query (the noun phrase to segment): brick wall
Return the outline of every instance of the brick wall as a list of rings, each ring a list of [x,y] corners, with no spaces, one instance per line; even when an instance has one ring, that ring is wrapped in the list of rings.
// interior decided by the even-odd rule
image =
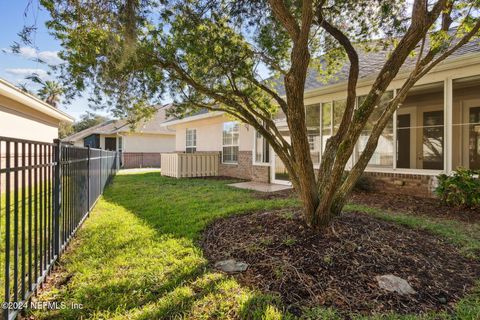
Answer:
[[[149,168],[147,167],[156,168],[161,168],[161,153],[144,153],[124,152],[123,155],[123,168]]]
[[[222,164],[220,157],[219,174],[221,176],[226,176],[233,177],[241,179],[257,181],[262,182],[269,182],[269,166],[256,166],[252,164],[252,151],[239,151],[238,158],[238,164]],[[218,156],[221,157],[221,154]]]
[[[365,172],[364,176],[372,178],[374,182],[374,186],[377,191],[387,192],[391,193],[404,194],[423,197],[434,197],[433,190],[435,189],[437,180],[435,176],[413,174],[393,173]]]

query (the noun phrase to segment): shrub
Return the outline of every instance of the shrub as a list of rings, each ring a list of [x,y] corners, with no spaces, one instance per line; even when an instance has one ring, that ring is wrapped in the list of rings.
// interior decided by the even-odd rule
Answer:
[[[480,208],[480,185],[479,170],[472,170],[460,168],[451,175],[442,174],[438,176],[438,186],[435,190],[436,195],[446,204],[452,206],[470,208]]]
[[[373,192],[375,189],[375,187],[373,179],[367,176],[362,175],[357,181],[354,186],[354,190],[356,191],[367,192]]]
[[[362,192],[371,192],[375,191],[375,185],[374,180],[370,177],[363,175],[360,176],[360,177],[355,183],[353,187],[353,191]],[[342,182],[344,182],[347,177],[347,172],[344,172],[343,176],[342,177]]]

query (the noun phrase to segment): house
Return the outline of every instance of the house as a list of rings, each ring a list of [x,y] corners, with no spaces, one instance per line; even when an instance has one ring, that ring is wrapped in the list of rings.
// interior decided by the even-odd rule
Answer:
[[[61,122],[72,123],[75,119],[58,109],[53,107],[36,97],[21,90],[12,84],[0,78],[0,136],[21,139],[38,141],[51,143],[53,140],[58,138],[58,130]]]
[[[79,132],[63,139],[65,141],[77,146],[82,146],[110,150],[119,151],[122,155],[120,159],[121,166],[125,168],[150,167],[161,167],[161,153],[170,152],[174,151],[175,139],[175,132],[160,125],[167,119],[166,111],[170,105],[157,107],[157,111],[151,119],[142,121],[136,125],[133,130],[126,120],[110,120]]]
[[[376,150],[364,174],[374,179],[379,189],[400,193],[424,196],[431,196],[436,184],[436,176],[441,173],[449,173],[459,167],[480,169],[480,42],[476,40],[464,46],[422,78],[410,91],[406,99],[396,112],[380,139]],[[251,126],[239,122],[218,111],[198,114],[163,124],[176,131],[175,152],[217,152],[219,156],[218,174],[256,181],[289,184],[287,171],[268,144]],[[327,139],[335,133],[341,120],[345,106],[348,64],[326,83],[320,81],[318,73],[314,70],[309,70],[305,91],[306,118],[311,151],[315,167],[319,167]],[[370,88],[388,53],[382,50],[368,52],[360,51],[360,77],[358,82],[357,93],[360,101]],[[363,150],[373,124],[382,112],[382,102],[373,113],[360,138],[347,168],[351,168]],[[409,68],[416,62],[413,56],[405,65],[391,84],[383,98],[384,102],[394,96],[407,77]],[[284,116],[280,114],[275,117],[277,127],[288,141],[289,132]],[[283,95],[283,87],[279,84],[277,91]]]
[[[32,95],[25,92],[5,80],[0,79],[0,137],[5,137],[0,140],[0,169],[5,171],[8,163],[11,167],[17,161],[22,161],[27,157],[15,157],[14,154],[26,155],[33,148],[37,153],[47,155],[46,148],[43,151],[26,142],[31,141],[49,143],[53,143],[54,139],[58,139],[59,133],[59,128],[61,123],[72,123],[74,119],[67,114]],[[0,182],[0,193],[5,192],[7,175],[2,172]],[[11,186],[12,190],[15,186],[12,182]],[[11,138],[20,140],[15,140],[9,142]],[[34,161],[43,161],[38,158]],[[14,174],[11,173],[13,181]]]

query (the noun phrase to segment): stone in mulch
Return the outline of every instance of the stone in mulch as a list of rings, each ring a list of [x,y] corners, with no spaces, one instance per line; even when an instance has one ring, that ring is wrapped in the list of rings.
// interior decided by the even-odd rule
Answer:
[[[233,276],[243,285],[280,296],[290,312],[300,314],[303,307],[319,306],[332,307],[345,316],[351,313],[364,314],[385,314],[393,312],[404,314],[418,314],[432,311],[453,310],[455,303],[470,292],[476,280],[480,278],[480,261],[467,258],[461,255],[458,248],[427,232],[414,230],[359,213],[344,214],[334,220],[330,227],[322,232],[315,232],[305,225],[297,209],[284,209],[274,211],[248,214],[217,220],[205,230],[202,244],[205,254],[212,263],[229,258],[247,263],[248,269]],[[402,294],[404,289],[390,291],[380,288],[376,276],[393,275],[406,281],[413,291],[407,290],[410,294]]]
[[[406,295],[415,294],[416,292],[406,280],[391,274],[386,275],[376,276],[375,278],[377,281],[380,288],[392,292],[396,292],[401,295]]]
[[[214,267],[218,269],[227,273],[233,273],[242,272],[247,270],[248,266],[249,265],[244,262],[238,262],[234,259],[226,259],[228,260],[219,261],[215,263]]]

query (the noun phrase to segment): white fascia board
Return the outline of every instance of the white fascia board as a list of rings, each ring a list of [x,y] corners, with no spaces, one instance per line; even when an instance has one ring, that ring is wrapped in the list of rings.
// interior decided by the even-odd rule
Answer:
[[[174,126],[179,124],[186,123],[203,119],[211,118],[223,115],[225,113],[221,111],[213,111],[215,112],[210,112],[203,114],[187,117],[180,119],[172,121],[162,123],[161,126],[163,127],[167,127]]]
[[[18,102],[30,108],[38,111],[44,114],[64,122],[70,123],[74,123],[74,118],[71,116],[49,105],[43,101],[29,94],[22,91],[3,79],[0,79],[0,95],[1,95]]]

